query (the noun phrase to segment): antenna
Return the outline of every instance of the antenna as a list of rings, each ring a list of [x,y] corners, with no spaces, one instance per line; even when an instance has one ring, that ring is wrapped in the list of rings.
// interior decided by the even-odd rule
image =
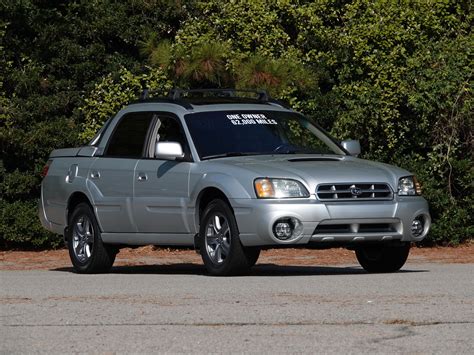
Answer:
[[[139,98],[140,101],[146,100],[149,96],[149,89],[145,88],[142,92]]]

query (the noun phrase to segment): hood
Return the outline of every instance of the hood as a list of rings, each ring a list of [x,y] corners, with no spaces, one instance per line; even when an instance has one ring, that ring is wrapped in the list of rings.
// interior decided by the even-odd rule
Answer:
[[[267,155],[265,156],[255,156],[224,158],[213,161],[217,164],[218,160],[220,164],[236,166],[254,172],[255,177],[265,177],[297,179],[305,183],[309,187],[310,191],[315,191],[317,185],[323,183],[379,183],[381,182],[390,184],[393,190],[396,191],[399,177],[410,175],[408,171],[386,164],[355,158],[350,156],[330,155]]]

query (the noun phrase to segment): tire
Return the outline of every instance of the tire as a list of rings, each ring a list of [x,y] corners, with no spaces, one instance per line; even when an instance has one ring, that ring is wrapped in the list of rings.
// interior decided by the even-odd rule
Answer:
[[[200,222],[199,245],[202,258],[208,272],[214,276],[221,276],[240,275],[248,272],[250,266],[240,240],[236,221],[232,211],[226,202],[218,199],[212,201],[207,205]]]
[[[390,246],[376,245],[364,246],[356,249],[356,256],[361,266],[369,273],[388,273],[398,271],[405,263],[409,254],[410,244],[407,243],[400,246]]]
[[[260,248],[254,247],[246,247],[248,248],[244,248],[244,253],[247,260],[248,267],[253,267],[256,263],[258,260],[260,253]]]
[[[69,255],[75,272],[84,274],[103,273],[110,271],[115,259],[117,253],[117,249],[103,244],[100,234],[100,230],[95,216],[90,206],[86,203],[80,203],[74,210],[68,221],[69,225],[67,239],[67,243],[69,251]]]

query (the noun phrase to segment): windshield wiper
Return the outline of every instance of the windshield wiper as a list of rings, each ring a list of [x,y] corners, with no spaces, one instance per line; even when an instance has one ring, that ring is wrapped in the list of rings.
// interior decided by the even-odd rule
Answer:
[[[282,143],[275,148],[270,152],[268,153],[273,155],[276,154],[311,154],[315,152],[312,149],[303,147],[299,147],[289,143]]]
[[[205,156],[201,158],[201,160],[205,160],[218,158],[227,157],[243,156],[260,155],[264,153],[258,152],[228,152],[226,153],[219,154],[213,155]]]
[[[276,155],[295,154],[322,154],[319,152],[317,152],[313,150],[309,149],[295,148],[291,148],[293,149],[281,150],[277,151],[269,152],[266,154]]]

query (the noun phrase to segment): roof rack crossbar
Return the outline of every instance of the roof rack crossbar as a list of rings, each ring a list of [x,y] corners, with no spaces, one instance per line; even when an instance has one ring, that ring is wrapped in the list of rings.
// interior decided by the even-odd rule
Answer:
[[[138,100],[132,101],[128,103],[131,104],[136,104],[148,102],[149,103],[164,103],[175,104],[180,106],[188,110],[192,110],[193,106],[188,102],[183,100],[174,100],[169,98],[157,97],[149,97],[145,96],[142,94]]]
[[[228,88],[226,89],[191,89],[187,90],[179,89],[172,89],[169,94],[169,97],[175,100],[184,98],[184,94],[200,93],[204,94],[208,93],[221,94],[227,97],[238,97],[235,93],[241,92],[258,94],[257,100],[264,102],[268,102],[270,98],[268,94],[265,90],[257,89],[259,90],[243,89],[238,89]]]
[[[150,97],[150,93],[155,92],[145,88],[140,95],[138,100],[130,103],[154,102],[161,103],[171,103],[179,105],[189,110],[193,110],[192,99],[187,97],[188,94],[200,93],[204,94],[208,93],[215,94],[217,98],[221,97],[238,100],[239,99],[245,99],[245,97],[239,96],[235,93],[243,92],[241,93],[252,93],[257,94],[257,97],[251,100],[256,100],[262,103],[272,104],[276,104],[284,108],[289,109],[289,106],[278,100],[271,98],[265,90],[257,89],[258,90],[246,89],[235,89],[231,88],[223,89],[190,89],[188,90],[176,88],[169,91],[169,94],[165,97]]]

